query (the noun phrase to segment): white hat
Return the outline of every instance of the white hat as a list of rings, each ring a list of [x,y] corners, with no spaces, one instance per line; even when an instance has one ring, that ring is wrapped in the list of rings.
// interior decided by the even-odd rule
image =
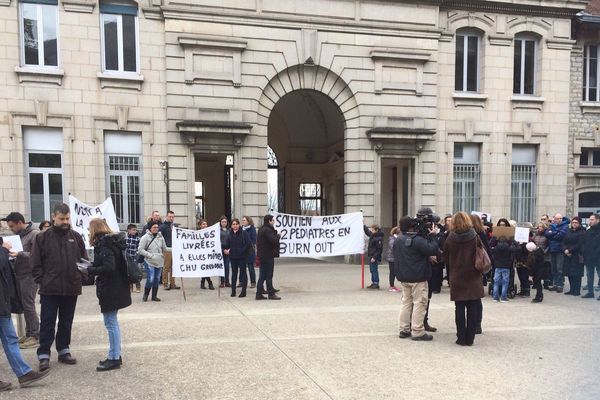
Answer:
[[[530,252],[537,250],[537,248],[536,244],[532,242],[528,242],[526,245],[526,249]]]

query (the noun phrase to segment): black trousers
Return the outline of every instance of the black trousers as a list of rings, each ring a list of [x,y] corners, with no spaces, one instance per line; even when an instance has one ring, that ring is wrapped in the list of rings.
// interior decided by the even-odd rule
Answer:
[[[232,293],[235,293],[236,289],[236,285],[238,277],[238,271],[240,276],[240,283],[244,291],[247,286],[247,282],[246,265],[244,259],[236,259],[230,258],[231,272],[232,273],[231,280],[231,285]]]
[[[526,268],[517,268],[517,274],[519,278],[521,291],[528,291],[530,290],[529,277],[529,270]]]
[[[40,315],[41,319],[40,328],[39,347],[37,351],[38,358],[50,358],[51,350],[51,346],[56,338],[56,350],[60,356],[70,351],[69,347],[71,339],[71,330],[78,296],[40,295],[41,311]],[[55,328],[57,316],[58,316],[58,327],[55,333]]]
[[[389,283],[390,287],[394,287],[395,285],[395,277],[394,262],[389,262]]]
[[[457,338],[459,343],[471,345],[474,341],[477,322],[477,312],[478,308],[481,304],[481,299],[476,300],[462,301],[455,301],[455,320],[457,331]]]
[[[542,277],[540,276],[534,276],[533,281],[533,287],[536,291],[536,293],[535,298],[539,300],[543,300],[543,290],[541,280],[542,282]]]
[[[274,259],[261,259],[259,274],[259,279],[257,285],[257,293],[260,293],[261,290],[263,290],[265,281],[267,286],[267,292],[270,296],[275,293],[273,285],[274,263]]]
[[[432,275],[429,281],[429,287],[433,292],[438,293],[441,291],[443,280],[443,275],[444,263],[432,263]]]
[[[568,276],[569,283],[570,287],[570,290],[571,294],[576,295],[581,295],[582,277],[578,276]]]

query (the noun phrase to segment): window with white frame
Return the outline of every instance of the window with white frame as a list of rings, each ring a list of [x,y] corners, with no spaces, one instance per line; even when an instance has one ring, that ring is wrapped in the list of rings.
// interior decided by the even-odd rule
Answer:
[[[536,193],[536,150],[535,146],[527,145],[513,145],[512,154],[511,179],[511,219],[520,222],[531,222],[535,221]]]
[[[20,51],[21,65],[26,66],[49,67],[58,67],[59,58],[58,43],[58,13],[57,0],[21,0],[19,5],[20,15],[20,33],[21,37],[20,46]]]
[[[205,207],[204,182],[200,181],[195,181],[195,210],[196,220],[205,219]]]
[[[480,59],[480,39],[481,35],[472,30],[462,30],[457,32],[456,37],[455,72],[455,90],[458,92],[479,92]]]
[[[63,202],[63,137],[61,129],[33,127],[23,127],[24,148],[25,152],[26,183],[31,221],[38,222],[50,219],[51,213],[55,204]]]
[[[584,71],[583,76],[583,100],[586,101],[596,102],[600,101],[600,96],[598,60],[598,44],[593,45],[586,45],[584,48],[584,62],[583,67]]]
[[[105,154],[106,176],[106,187],[107,193],[112,199],[115,209],[117,220],[120,224],[138,223],[142,221],[143,198],[142,183],[142,143],[141,134],[137,133],[113,132],[105,132]]]
[[[584,148],[581,150],[580,161],[580,167],[600,167],[600,148]]]
[[[535,95],[536,68],[537,46],[538,41],[534,36],[526,35],[518,35],[514,41],[514,66],[513,89],[513,93],[519,95]]]
[[[299,188],[300,215],[321,215],[322,195],[322,183],[300,183]]]
[[[453,212],[463,211],[468,212],[480,210],[480,178],[479,145],[473,144],[455,143],[454,148],[453,183]]]
[[[139,74],[138,18],[137,15],[138,10],[136,5],[125,3],[115,3],[101,2],[100,4],[102,55],[102,65],[103,71],[124,74]]]

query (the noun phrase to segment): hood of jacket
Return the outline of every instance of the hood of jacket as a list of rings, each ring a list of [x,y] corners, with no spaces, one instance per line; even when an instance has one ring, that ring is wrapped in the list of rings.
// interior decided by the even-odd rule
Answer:
[[[126,248],[125,233],[117,233],[115,234],[109,234],[105,235],[100,239],[99,244],[105,245],[116,248],[119,250],[125,250]]]
[[[25,228],[18,233],[18,235],[22,238],[26,236],[31,232],[34,230],[32,222],[29,222]]]
[[[467,231],[459,233],[455,232],[454,231],[450,232],[448,239],[457,242],[467,242],[474,239],[477,235],[475,231],[472,228]]]

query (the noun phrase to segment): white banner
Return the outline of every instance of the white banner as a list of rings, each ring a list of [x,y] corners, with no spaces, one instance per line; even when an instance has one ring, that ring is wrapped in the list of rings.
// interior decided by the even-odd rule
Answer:
[[[91,219],[98,218],[105,219],[108,225],[115,233],[120,231],[117,220],[112,200],[109,196],[102,204],[95,206],[90,206],[80,201],[72,195],[69,195],[69,204],[73,229],[82,235],[86,248],[91,248],[89,241],[89,224]]]
[[[219,223],[202,230],[189,230],[180,228],[173,226],[172,233],[172,255],[173,259],[172,270],[173,277],[191,278],[195,278],[219,276],[221,277],[225,276],[224,266],[221,246],[219,224]]]
[[[317,257],[359,254],[364,253],[364,241],[363,216],[361,212],[329,216],[307,216],[273,213],[275,220],[275,228],[281,236],[280,241],[280,257]]]

